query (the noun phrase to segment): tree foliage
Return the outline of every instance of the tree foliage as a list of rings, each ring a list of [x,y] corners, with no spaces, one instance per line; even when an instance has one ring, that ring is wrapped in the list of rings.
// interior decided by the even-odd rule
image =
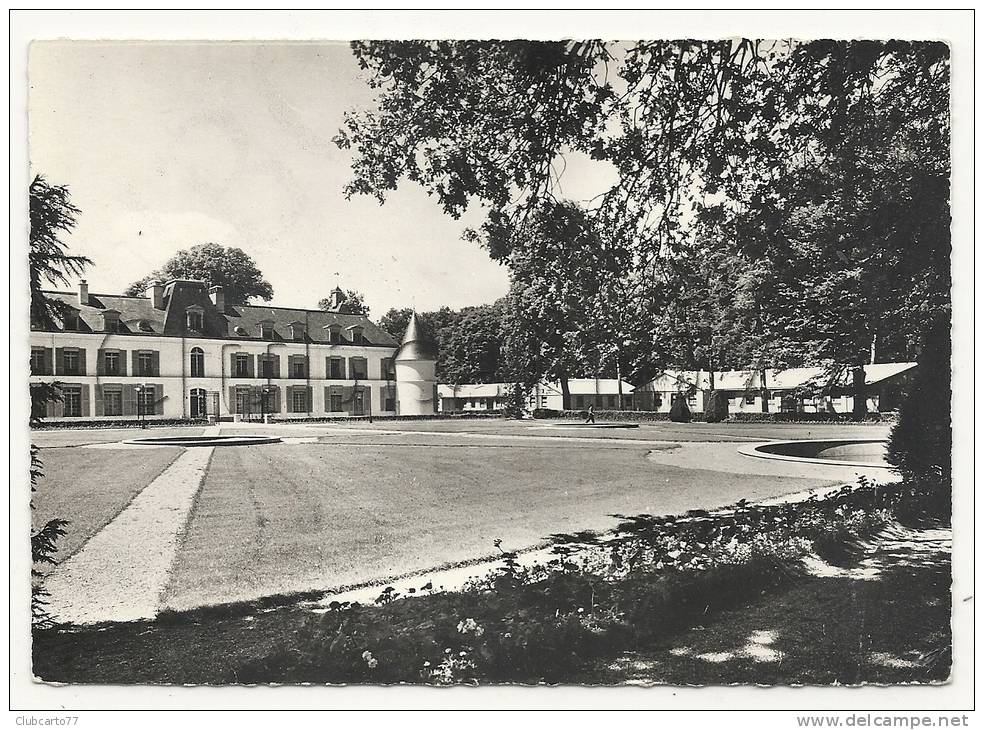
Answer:
[[[91,262],[88,258],[67,253],[68,246],[61,238],[71,233],[80,210],[72,204],[68,186],[49,184],[43,176],[37,174],[29,188],[30,233],[29,240],[29,279],[31,295],[31,321],[36,326],[51,327],[64,311],[65,305],[44,295],[43,283],[66,284],[72,275],[80,275]],[[47,522],[39,529],[31,533],[32,564],[53,563],[58,538],[64,535],[68,521],[56,518]],[[31,408],[30,425],[35,425],[40,421],[47,403],[61,400],[61,390],[53,383],[30,383]],[[48,624],[52,618],[47,614],[45,598],[47,594],[40,581],[41,573],[32,567],[32,620],[39,625]],[[32,444],[30,448],[30,480],[32,495],[43,475],[43,464],[38,446]]]
[[[60,302],[44,296],[43,291],[45,283],[53,285],[68,285],[69,277],[80,275],[91,262],[87,257],[69,254],[66,245],[60,238],[70,234],[76,223],[79,210],[72,202],[68,187],[63,185],[52,185],[41,175],[36,175],[29,186],[29,217],[30,221],[29,250],[29,269],[31,300],[30,315],[32,324],[42,328],[52,328],[61,318],[65,307]]]
[[[558,199],[565,155],[576,150],[615,165],[619,180],[587,209],[610,245],[627,253],[621,263],[624,286],[613,309],[650,319],[652,336],[635,338],[637,364],[729,363],[747,368],[828,362],[857,365],[870,355],[873,340],[883,353],[910,353],[931,313],[948,308],[948,175],[949,171],[948,52],[945,44],[928,42],[743,41],[659,41],[617,44],[596,41],[376,42],[353,44],[354,53],[377,92],[376,109],[348,115],[336,143],[355,152],[349,194],[372,194],[382,200],[403,178],[423,186],[454,217],[475,200],[490,209],[479,238],[494,259],[513,265],[535,255],[537,243],[527,232]],[[573,288],[582,272],[572,270]]]
[[[136,296],[144,293],[148,287],[154,284],[163,284],[172,279],[193,279],[205,281],[208,286],[222,286],[226,304],[247,304],[252,297],[268,301],[273,298],[273,288],[263,277],[254,260],[241,249],[212,243],[204,243],[176,253],[162,267],[130,285],[123,293],[129,296]]]

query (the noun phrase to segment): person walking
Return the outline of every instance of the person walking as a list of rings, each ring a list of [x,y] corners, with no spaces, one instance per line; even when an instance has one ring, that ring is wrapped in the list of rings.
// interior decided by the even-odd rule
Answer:
[[[595,420],[594,409],[593,404],[589,404],[587,411],[585,423],[595,424]]]

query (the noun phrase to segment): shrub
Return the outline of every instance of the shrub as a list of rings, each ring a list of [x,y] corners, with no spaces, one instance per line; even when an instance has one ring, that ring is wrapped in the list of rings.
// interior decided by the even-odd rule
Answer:
[[[715,390],[709,393],[705,405],[705,420],[709,423],[715,423],[720,422],[728,418],[729,412],[729,400],[723,392]]]
[[[670,420],[674,422],[690,422],[693,418],[685,397],[682,396],[675,399],[671,407],[669,415]]]
[[[913,496],[930,515],[949,521],[951,513],[951,454],[952,440],[950,400],[951,396],[950,370],[951,360],[950,324],[947,320],[938,323],[927,333],[912,386],[900,410],[899,418],[890,435],[887,459],[898,471]]]

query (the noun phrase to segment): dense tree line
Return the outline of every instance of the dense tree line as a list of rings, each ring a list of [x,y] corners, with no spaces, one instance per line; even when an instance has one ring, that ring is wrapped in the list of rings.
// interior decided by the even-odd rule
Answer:
[[[423,41],[354,43],[352,49],[378,95],[376,107],[348,115],[335,143],[353,151],[353,176],[346,193],[384,196],[404,178],[422,186],[455,218],[472,203],[489,210],[484,226],[467,234],[512,271],[504,349],[523,354],[529,379],[614,371],[643,378],[658,367],[751,368],[825,364],[832,374],[877,360],[913,359],[949,312],[949,59],[946,44],[931,42],[752,41],[746,40],[636,42]],[[565,155],[574,150],[610,164],[619,172],[617,184],[584,207],[564,201],[559,183]]]

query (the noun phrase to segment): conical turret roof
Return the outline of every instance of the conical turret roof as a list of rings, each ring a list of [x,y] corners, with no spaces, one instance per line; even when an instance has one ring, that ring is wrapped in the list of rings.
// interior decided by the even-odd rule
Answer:
[[[436,360],[438,353],[437,342],[429,333],[426,327],[416,312],[413,312],[401,342],[400,347],[395,356],[395,360]]]

